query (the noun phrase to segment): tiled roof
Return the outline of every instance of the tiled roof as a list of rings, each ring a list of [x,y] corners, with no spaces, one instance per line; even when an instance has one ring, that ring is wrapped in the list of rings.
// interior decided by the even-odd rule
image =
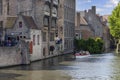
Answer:
[[[22,16],[25,22],[30,29],[38,29],[38,28],[33,19],[31,16]]]
[[[80,25],[88,25],[88,24],[84,17],[80,16]]]
[[[15,22],[17,18],[18,17],[7,17],[7,22],[6,20],[5,28],[12,28],[15,23]]]

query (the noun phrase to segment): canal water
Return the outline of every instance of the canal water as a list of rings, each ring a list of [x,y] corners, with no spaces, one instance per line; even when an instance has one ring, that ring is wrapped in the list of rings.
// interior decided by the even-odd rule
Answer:
[[[13,67],[8,68],[0,69],[0,80],[120,80],[120,56],[117,56],[111,53],[106,53],[108,54],[101,54],[93,55],[85,57],[79,57],[75,58],[74,56],[70,55],[61,56],[36,62],[35,62],[30,65],[24,66],[26,65]]]

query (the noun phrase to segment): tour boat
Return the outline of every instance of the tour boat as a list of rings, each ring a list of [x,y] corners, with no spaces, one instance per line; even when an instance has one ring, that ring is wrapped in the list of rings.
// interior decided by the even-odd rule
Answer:
[[[90,55],[89,51],[81,51],[77,53],[74,55],[77,57],[85,57],[90,56]]]

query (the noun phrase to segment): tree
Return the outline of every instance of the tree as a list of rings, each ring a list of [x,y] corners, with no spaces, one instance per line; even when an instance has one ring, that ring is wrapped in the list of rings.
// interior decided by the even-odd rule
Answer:
[[[116,39],[120,39],[120,3],[118,3],[118,4],[113,11],[111,16],[109,17],[110,31],[110,32],[114,38],[115,36]]]
[[[89,38],[88,40],[80,39],[75,39],[74,42],[76,51],[85,50],[83,51],[88,51],[92,54],[98,54],[102,53],[103,45],[103,40],[101,38],[97,38],[95,39]]]

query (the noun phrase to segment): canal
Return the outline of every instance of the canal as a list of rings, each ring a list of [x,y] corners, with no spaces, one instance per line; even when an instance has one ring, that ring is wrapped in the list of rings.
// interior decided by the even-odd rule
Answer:
[[[13,67],[8,68],[0,69],[0,80],[120,80],[120,56],[117,56],[111,53],[107,53],[109,54],[102,54],[92,55],[87,57],[83,57],[75,58],[73,56],[69,55],[61,56],[36,62],[35,62],[30,65],[24,66],[26,65]]]

